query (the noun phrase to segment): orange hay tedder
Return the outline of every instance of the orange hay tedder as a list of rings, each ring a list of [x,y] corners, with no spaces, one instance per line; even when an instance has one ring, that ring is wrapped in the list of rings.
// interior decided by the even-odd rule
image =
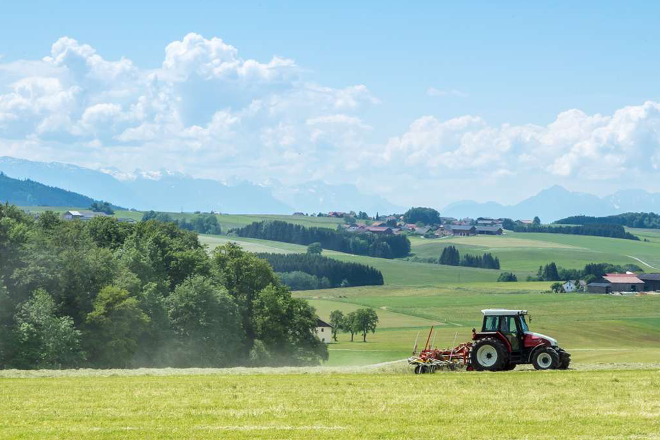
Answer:
[[[432,373],[439,369],[450,369],[465,368],[469,371],[512,371],[518,364],[532,364],[536,370],[567,369],[570,364],[570,354],[559,347],[556,340],[550,337],[532,332],[528,328],[525,318],[527,310],[487,309],[482,311],[484,317],[481,331],[472,330],[472,342],[467,342],[450,349],[441,350],[434,347],[435,339],[431,341],[433,326],[430,331],[423,350],[417,354],[417,340],[415,343],[412,356],[408,359],[416,374]]]

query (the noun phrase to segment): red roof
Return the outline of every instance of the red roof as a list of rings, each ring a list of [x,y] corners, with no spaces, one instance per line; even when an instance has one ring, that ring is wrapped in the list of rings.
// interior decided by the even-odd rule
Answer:
[[[606,274],[603,278],[611,283],[623,283],[640,284],[644,284],[644,282],[638,278],[636,274]]]

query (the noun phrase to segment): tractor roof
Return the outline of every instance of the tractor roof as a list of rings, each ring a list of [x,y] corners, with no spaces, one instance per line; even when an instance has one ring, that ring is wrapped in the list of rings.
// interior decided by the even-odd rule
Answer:
[[[507,316],[524,315],[528,314],[526,310],[518,310],[498,309],[485,309],[481,311],[483,312],[482,313],[487,316]]]

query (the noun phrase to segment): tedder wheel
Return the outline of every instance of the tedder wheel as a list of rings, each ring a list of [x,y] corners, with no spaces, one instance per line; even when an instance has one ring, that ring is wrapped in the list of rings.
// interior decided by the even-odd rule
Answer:
[[[550,347],[542,347],[536,351],[533,355],[532,361],[533,365],[536,370],[545,370],[554,369],[558,368],[559,364],[559,356],[556,351],[556,350]]]
[[[424,369],[423,365],[418,364],[418,365],[415,366],[414,371],[415,374],[423,374],[425,372]]]
[[[571,357],[570,354],[562,350],[559,354],[559,364],[557,368],[562,370],[566,370],[569,366],[571,361]]]
[[[502,342],[497,339],[491,338],[485,338],[477,341],[473,346],[470,353],[470,363],[473,368],[478,371],[499,371],[504,369],[508,364],[508,360],[509,354],[507,349]]]

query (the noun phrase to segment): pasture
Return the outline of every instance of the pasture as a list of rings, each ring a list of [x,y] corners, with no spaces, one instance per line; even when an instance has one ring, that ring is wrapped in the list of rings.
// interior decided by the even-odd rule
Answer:
[[[290,439],[317,438],[340,439],[378,438],[388,439],[411,438],[565,438],[569,437],[656,438],[660,428],[660,376],[657,369],[625,370],[482,373],[448,372],[421,376],[384,371],[374,375],[372,371],[341,372],[313,369],[283,375],[273,371],[188,375],[178,370],[169,375],[135,376],[116,371],[86,377],[86,372],[64,372],[60,377],[16,378],[8,371],[0,381],[0,438],[24,439],[41,438],[129,439],[148,438],[171,439],[179,438]]]

